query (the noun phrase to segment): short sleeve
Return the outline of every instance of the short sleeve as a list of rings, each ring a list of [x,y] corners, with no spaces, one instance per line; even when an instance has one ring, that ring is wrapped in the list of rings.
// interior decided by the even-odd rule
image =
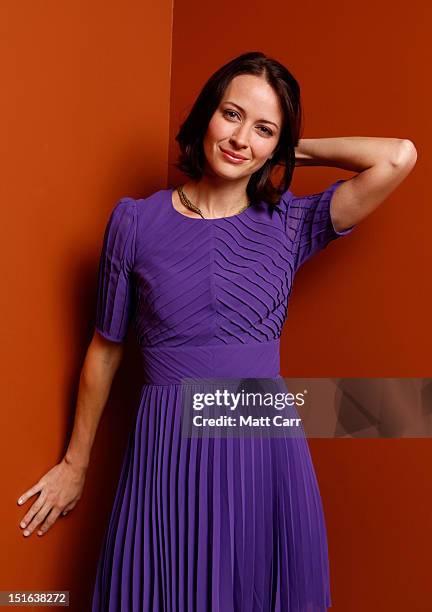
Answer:
[[[99,264],[97,282],[97,298],[95,328],[103,337],[116,342],[122,342],[126,335],[131,318],[134,304],[133,270],[134,266],[137,219],[136,201],[132,198],[122,198],[115,206],[111,213],[105,230]]]
[[[336,231],[333,225],[330,213],[330,204],[332,196],[339,185],[343,183],[345,179],[339,179],[322,192],[303,196],[295,196],[289,191],[282,195],[281,199],[286,204],[285,228],[290,244],[290,248],[294,258],[296,270],[307,260],[319,251],[323,249],[334,239],[350,234],[356,226],[354,225],[341,232]]]

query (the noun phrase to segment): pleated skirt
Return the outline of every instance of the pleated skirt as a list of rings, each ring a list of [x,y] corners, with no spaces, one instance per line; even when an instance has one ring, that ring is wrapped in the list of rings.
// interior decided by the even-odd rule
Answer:
[[[306,437],[272,438],[186,438],[181,432],[181,384],[145,384],[142,389],[134,427],[129,436],[111,514],[102,543],[93,591],[92,612],[322,612],[331,606],[327,538],[321,498]]]

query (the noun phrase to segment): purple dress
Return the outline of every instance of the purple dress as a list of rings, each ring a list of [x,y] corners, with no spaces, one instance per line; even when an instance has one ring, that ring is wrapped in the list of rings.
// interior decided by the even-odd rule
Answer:
[[[144,199],[123,198],[115,205],[107,223],[99,265],[96,328],[101,335],[114,342],[122,342],[132,322],[141,353],[144,376],[136,418],[125,453],[114,503],[101,550],[93,594],[92,612],[321,612],[331,605],[326,530],[319,490],[306,438],[187,439],[180,431],[181,378],[238,377],[279,378],[279,344],[295,273],[302,263],[338,236],[350,233],[353,227],[339,233],[334,230],[329,212],[331,196],[342,180],[338,180],[322,193],[299,197],[287,190],[274,211],[263,201],[234,216],[216,219],[189,218],[172,207],[172,189],[162,189]]]

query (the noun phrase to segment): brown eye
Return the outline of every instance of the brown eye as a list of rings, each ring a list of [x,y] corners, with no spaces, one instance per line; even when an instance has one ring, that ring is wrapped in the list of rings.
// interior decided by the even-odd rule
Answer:
[[[228,109],[227,109],[222,112],[224,113],[222,114],[227,115],[232,118],[232,115],[234,115],[236,116],[237,114],[236,112]],[[231,115],[228,114],[231,113],[233,114]]]
[[[234,118],[239,116],[237,112],[230,109],[226,109],[223,111],[223,115],[229,117],[230,119],[234,119]],[[271,130],[264,126],[258,126],[260,130],[263,130],[265,134],[269,136],[269,137],[273,136],[273,132]]]

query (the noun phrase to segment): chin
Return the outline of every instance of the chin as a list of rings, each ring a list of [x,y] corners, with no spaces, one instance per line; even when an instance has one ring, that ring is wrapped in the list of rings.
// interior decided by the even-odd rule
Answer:
[[[235,167],[227,168],[224,164],[214,163],[210,163],[206,160],[205,169],[205,173],[206,173],[212,176],[216,176],[227,179],[236,178],[240,175],[239,170]]]
[[[240,173],[239,171],[234,168],[233,171],[228,171],[228,172],[224,169],[219,169],[213,172],[219,177],[224,178],[228,180],[233,180],[241,178],[244,178],[245,176],[249,176],[249,173],[245,175],[244,172]]]

